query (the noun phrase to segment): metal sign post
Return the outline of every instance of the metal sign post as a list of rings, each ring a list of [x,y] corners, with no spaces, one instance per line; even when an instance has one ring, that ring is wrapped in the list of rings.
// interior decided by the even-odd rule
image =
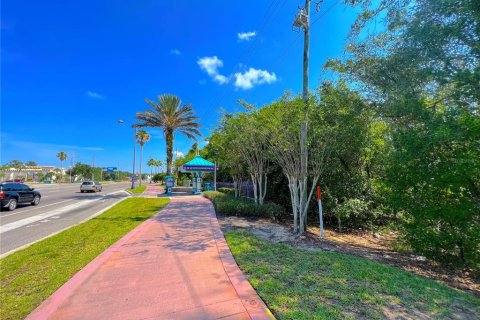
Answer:
[[[322,206],[321,199],[321,190],[320,186],[317,186],[317,198],[319,210],[320,231],[320,238],[322,238],[324,237],[323,218]]]

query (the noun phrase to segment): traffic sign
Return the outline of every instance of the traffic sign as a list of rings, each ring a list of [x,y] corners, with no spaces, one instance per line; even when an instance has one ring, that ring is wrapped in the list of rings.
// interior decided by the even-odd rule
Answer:
[[[107,167],[106,170],[107,168],[107,172],[113,172],[117,170],[117,167]]]

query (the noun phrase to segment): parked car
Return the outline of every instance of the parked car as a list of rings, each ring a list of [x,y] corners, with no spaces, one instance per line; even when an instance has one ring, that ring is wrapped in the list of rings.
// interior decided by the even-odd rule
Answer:
[[[40,202],[41,196],[40,192],[37,191],[22,183],[2,182],[4,183],[0,183],[0,204],[2,209],[5,208],[11,211],[16,209],[18,204],[26,204],[28,203],[37,206]]]
[[[13,183],[23,183],[25,182],[24,179],[14,179],[12,180],[8,180],[4,182]]]
[[[102,190],[102,185],[100,182],[96,181],[85,181],[81,184],[80,189],[80,190],[83,194],[83,192],[90,192],[88,191],[97,192],[101,192]]]

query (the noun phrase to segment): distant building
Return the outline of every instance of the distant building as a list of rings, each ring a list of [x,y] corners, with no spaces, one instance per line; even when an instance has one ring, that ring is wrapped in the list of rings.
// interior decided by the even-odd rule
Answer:
[[[57,180],[57,175],[64,176],[66,172],[65,168],[59,168],[55,166],[26,166],[20,169],[14,168],[5,168],[0,171],[3,175],[1,180],[5,181],[6,180],[23,179],[26,181],[38,181],[40,176],[44,176],[49,173],[53,173],[52,180]]]

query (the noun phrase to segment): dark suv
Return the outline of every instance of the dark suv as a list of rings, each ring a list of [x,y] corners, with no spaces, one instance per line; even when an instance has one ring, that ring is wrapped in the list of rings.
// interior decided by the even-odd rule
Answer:
[[[22,183],[13,183],[5,182],[0,184],[0,204],[2,209],[6,208],[11,211],[17,208],[17,204],[29,203],[36,206],[40,203],[41,195],[39,192]]]

